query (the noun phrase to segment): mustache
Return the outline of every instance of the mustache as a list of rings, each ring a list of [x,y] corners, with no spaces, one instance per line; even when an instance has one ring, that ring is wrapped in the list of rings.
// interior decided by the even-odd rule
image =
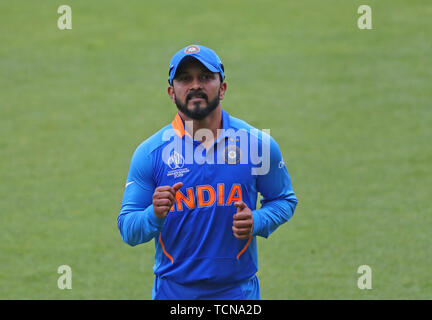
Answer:
[[[204,92],[200,91],[199,91],[190,92],[186,97],[186,102],[193,98],[202,98],[208,101],[208,97]]]

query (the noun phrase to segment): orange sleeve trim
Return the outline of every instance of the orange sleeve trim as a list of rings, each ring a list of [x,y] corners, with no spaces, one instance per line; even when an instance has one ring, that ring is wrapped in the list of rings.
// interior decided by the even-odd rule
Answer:
[[[172,264],[173,264],[174,261],[173,260],[172,256],[167,253],[165,249],[164,242],[163,244],[161,237],[161,233],[159,236],[159,241],[162,247],[162,249],[165,255],[170,259]]]
[[[250,236],[248,241],[244,248],[238,253],[237,258],[238,259],[239,259],[241,255],[245,252],[249,245],[252,239],[252,236]]]

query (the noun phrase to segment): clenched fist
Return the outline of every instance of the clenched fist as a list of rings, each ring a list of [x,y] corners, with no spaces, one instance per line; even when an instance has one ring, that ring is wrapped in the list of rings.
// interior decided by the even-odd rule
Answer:
[[[164,218],[169,212],[173,204],[174,204],[176,192],[181,188],[183,184],[182,182],[178,182],[172,186],[160,186],[155,189],[153,196],[153,209],[156,217],[160,218]]]
[[[242,240],[247,239],[252,235],[253,227],[253,219],[252,212],[243,201],[238,201],[233,204],[237,207],[237,211],[233,218],[233,225],[232,229],[235,237]]]

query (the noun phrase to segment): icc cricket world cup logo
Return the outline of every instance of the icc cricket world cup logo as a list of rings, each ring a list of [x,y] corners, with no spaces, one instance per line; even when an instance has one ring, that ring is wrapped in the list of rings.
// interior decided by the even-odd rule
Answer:
[[[168,166],[173,170],[182,168],[184,165],[184,161],[185,161],[182,155],[175,151],[174,151],[172,155],[169,157],[168,162]]]

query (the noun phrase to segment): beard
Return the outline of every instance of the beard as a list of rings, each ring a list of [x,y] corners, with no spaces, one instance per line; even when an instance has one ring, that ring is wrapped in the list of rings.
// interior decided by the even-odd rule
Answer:
[[[177,106],[178,110],[179,110],[187,116],[192,119],[197,120],[201,120],[208,116],[211,112],[217,108],[220,102],[219,94],[221,93],[219,88],[218,93],[214,99],[208,102],[208,97],[205,93],[200,91],[192,92],[187,95],[185,100],[185,104],[182,104],[177,98],[175,95],[175,102]],[[202,98],[206,101],[206,106],[202,107],[200,106],[201,102],[196,102],[191,110],[188,108],[188,104],[191,99],[196,97]]]

